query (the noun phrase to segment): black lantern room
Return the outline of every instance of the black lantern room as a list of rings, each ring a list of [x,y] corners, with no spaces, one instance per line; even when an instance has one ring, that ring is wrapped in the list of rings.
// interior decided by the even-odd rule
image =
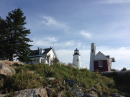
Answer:
[[[74,55],[79,55],[79,51],[76,47],[76,50],[74,50]]]

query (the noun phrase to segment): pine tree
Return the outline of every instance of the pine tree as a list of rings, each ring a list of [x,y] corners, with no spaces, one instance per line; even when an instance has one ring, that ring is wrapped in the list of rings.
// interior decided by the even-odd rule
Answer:
[[[5,52],[7,48],[5,47],[6,43],[7,29],[6,30],[7,26],[7,25],[5,21],[3,21],[5,20],[0,17],[0,59],[4,60],[8,58],[5,57],[7,57],[7,53],[5,53]]]
[[[13,58],[17,56],[19,61],[29,62],[30,60],[27,55],[32,52],[29,47],[33,45],[28,44],[28,42],[32,42],[28,37],[27,39],[27,35],[31,33],[29,29],[28,31],[24,26],[26,24],[25,20],[26,18],[20,8],[14,10],[13,11],[8,13],[8,16],[6,16],[6,20],[5,21],[1,20],[4,25],[4,21],[5,23],[4,28],[1,32],[0,30],[1,35],[3,31],[3,33],[4,38],[3,36],[2,39],[3,37],[2,44],[3,48],[0,50],[4,52],[2,53],[6,55],[5,56],[4,58],[9,59],[11,61],[13,61]],[[2,58],[1,55],[0,57]]]

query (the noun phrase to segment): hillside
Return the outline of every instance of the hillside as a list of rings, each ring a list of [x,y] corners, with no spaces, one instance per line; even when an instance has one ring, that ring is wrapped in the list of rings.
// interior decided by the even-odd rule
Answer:
[[[21,66],[12,67],[15,68],[16,74],[12,76],[10,76],[5,79],[3,78],[4,79],[4,83],[1,83],[0,86],[0,90],[4,90],[5,94],[7,92],[9,92],[9,95],[12,96],[16,94],[15,90],[16,91],[27,89],[31,89],[40,87],[44,87],[45,88],[50,86],[48,85],[52,85],[50,87],[54,89],[55,91],[55,93],[53,93],[52,97],[59,97],[56,95],[60,92],[62,92],[62,96],[60,97],[73,97],[77,94],[72,92],[72,90],[76,87],[81,90],[85,93],[89,94],[93,94],[93,92],[99,97],[103,95],[106,97],[111,97],[110,95],[111,93],[115,93],[122,92],[120,91],[116,89],[118,84],[117,83],[115,79],[106,77],[107,76],[103,76],[98,72],[92,72],[86,69],[78,69],[70,66],[56,64],[49,66],[46,64],[41,64],[31,65],[25,64],[27,65]],[[49,77],[55,77],[55,80],[49,81],[48,81],[45,79]],[[75,82],[75,84],[70,84],[65,81],[70,80],[76,81]],[[126,92],[125,89],[123,92]],[[113,75],[109,76],[112,77],[112,76]],[[57,87],[60,86],[60,88]],[[53,85],[56,84],[58,85]]]

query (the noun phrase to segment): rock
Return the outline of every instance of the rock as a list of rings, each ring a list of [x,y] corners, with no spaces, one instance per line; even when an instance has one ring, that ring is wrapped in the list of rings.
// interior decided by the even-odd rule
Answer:
[[[5,62],[0,62],[0,76],[4,76],[4,77],[15,74],[15,70],[7,64],[3,63]]]
[[[8,66],[13,66],[13,65],[17,66],[21,65],[19,66],[24,66],[24,63],[20,62],[8,61],[0,60],[0,62],[5,62],[3,63],[10,65]]]
[[[126,97],[124,96],[123,96],[118,93],[111,93],[110,95],[113,97]]]
[[[84,95],[84,93],[82,92],[76,92],[76,97],[83,97]]]
[[[52,88],[45,88],[47,89],[47,93],[49,97],[53,97],[52,96],[55,92],[56,91]]]
[[[65,82],[66,82],[73,87],[74,86],[77,84],[77,81],[73,80],[67,80],[69,79],[65,80]]]
[[[38,88],[34,89],[27,89],[19,91],[18,91],[14,97],[48,97],[47,92],[45,88]]]
[[[57,97],[62,97],[62,92],[58,92]]]
[[[51,88],[53,86],[51,85],[47,85],[48,88]]]
[[[94,95],[90,95],[86,93],[85,92],[83,97],[96,97]]]
[[[74,87],[71,91],[72,93],[81,92],[83,93],[82,90],[81,90],[76,87]]]
[[[45,80],[50,81],[51,80],[55,80],[55,77],[48,77],[50,78],[46,78]]]
[[[6,94],[0,94],[0,97],[6,97]]]
[[[65,89],[65,86],[60,86],[60,89],[63,90]]]
[[[102,96],[100,95],[102,94],[93,87],[90,88],[86,90],[89,91],[93,92],[92,93],[93,96],[94,94],[94,97]],[[98,96],[96,96],[97,93]]]

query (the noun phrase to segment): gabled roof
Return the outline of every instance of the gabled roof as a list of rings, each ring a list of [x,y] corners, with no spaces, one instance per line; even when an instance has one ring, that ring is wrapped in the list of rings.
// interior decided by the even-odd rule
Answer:
[[[45,48],[47,49],[43,49],[45,50],[43,54],[43,55],[48,53],[52,48]]]
[[[107,57],[102,53],[99,51],[93,59],[96,60],[107,60],[109,58]]]
[[[35,52],[29,55],[30,56],[39,55],[39,50],[31,50]],[[52,48],[47,48],[42,50],[44,50],[44,53],[41,55],[44,55],[48,53]]]

